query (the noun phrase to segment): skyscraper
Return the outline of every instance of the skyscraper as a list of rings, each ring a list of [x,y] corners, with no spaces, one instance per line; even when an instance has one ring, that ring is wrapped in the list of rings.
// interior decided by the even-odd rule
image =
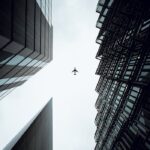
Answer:
[[[52,97],[47,103],[42,106],[41,110],[38,111],[38,113],[34,114],[34,116],[27,122],[25,126],[21,127],[23,128],[16,133],[18,134],[14,134],[10,141],[7,141],[7,144],[2,147],[0,147],[4,150],[11,150],[9,149],[16,150],[53,150],[53,106]]]
[[[100,14],[96,26],[100,30],[98,35],[96,41],[100,46],[98,51],[96,57],[100,62],[96,71],[96,74],[100,76],[96,89],[98,96],[95,106],[97,110],[97,115],[95,119],[95,123],[97,127],[95,134],[96,145],[95,150],[143,150],[150,149],[150,79],[150,43],[149,45],[150,37],[150,2],[146,0],[122,0],[124,1],[116,0],[99,0],[96,11]]]
[[[21,85],[48,63],[48,62],[52,60],[52,41],[53,37],[52,16],[52,4],[51,0],[1,0],[0,3],[0,99],[1,99],[16,87]]]
[[[52,99],[51,99],[42,110],[38,115],[33,122],[29,127],[27,130],[17,142],[13,147],[12,150],[53,150],[53,119],[52,112]]]

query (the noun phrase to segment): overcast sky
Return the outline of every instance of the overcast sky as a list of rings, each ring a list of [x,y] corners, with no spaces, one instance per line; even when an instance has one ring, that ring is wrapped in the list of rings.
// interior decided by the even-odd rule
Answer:
[[[54,43],[53,50],[54,52],[53,61],[31,78],[26,83],[15,90],[0,102],[0,149],[11,140],[11,139],[29,120],[33,115],[39,111],[52,96],[53,98],[53,114],[54,138],[53,136],[54,144],[54,150],[90,150],[94,149],[95,143],[94,139],[95,127],[94,120],[96,115],[96,111],[94,105],[98,95],[95,91],[95,87],[99,77],[95,75],[96,68],[99,62],[94,58],[98,49],[98,45],[94,43],[99,30],[95,26],[98,17],[98,15],[95,11],[98,0],[53,0],[53,9]],[[78,68],[79,73],[75,76],[71,73],[74,67]]]

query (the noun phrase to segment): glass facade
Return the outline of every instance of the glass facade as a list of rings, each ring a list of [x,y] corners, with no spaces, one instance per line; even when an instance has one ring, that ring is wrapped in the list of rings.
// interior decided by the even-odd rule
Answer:
[[[96,12],[100,14],[96,26],[100,30],[98,35],[96,41],[100,46],[96,55],[96,59],[100,60],[96,73],[100,77],[95,90],[99,94],[95,104],[97,110],[97,114],[95,120],[95,124],[97,127],[94,138],[96,142],[95,150],[145,150],[150,149],[150,138],[149,134],[150,130],[150,93],[149,95],[150,87],[150,47],[149,43],[150,39],[150,3],[145,0],[141,1],[137,0],[132,1],[128,0],[123,1],[115,0],[99,0],[97,5]]]
[[[52,60],[52,40],[53,36],[52,17],[52,4],[51,0],[15,0],[17,1],[9,0],[1,0],[0,3],[0,61],[0,99],[7,93],[16,87],[24,83],[28,78],[33,75],[49,62]]]

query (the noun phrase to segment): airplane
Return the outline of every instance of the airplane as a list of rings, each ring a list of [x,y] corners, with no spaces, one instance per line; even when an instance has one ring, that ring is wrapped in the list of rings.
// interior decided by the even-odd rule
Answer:
[[[75,76],[78,71],[75,66],[74,69],[72,72],[74,72],[74,74]]]

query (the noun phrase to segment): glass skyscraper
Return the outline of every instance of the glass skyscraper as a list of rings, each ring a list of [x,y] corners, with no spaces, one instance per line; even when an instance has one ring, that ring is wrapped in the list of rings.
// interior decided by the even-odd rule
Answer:
[[[48,63],[52,60],[52,42],[53,38],[52,15],[52,4],[51,0],[1,0],[0,3],[0,99],[1,99],[10,92],[16,87],[21,85]]]
[[[98,97],[95,106],[97,110],[97,115],[95,119],[95,123],[97,127],[95,134],[95,139],[96,143],[95,150],[145,150],[150,149],[150,2],[146,0],[99,0],[96,11],[100,14],[96,26],[100,30],[98,35],[96,41],[100,46],[98,51],[96,57],[100,62],[96,71],[96,74],[101,76],[100,77],[96,87],[96,92],[98,93]]]

